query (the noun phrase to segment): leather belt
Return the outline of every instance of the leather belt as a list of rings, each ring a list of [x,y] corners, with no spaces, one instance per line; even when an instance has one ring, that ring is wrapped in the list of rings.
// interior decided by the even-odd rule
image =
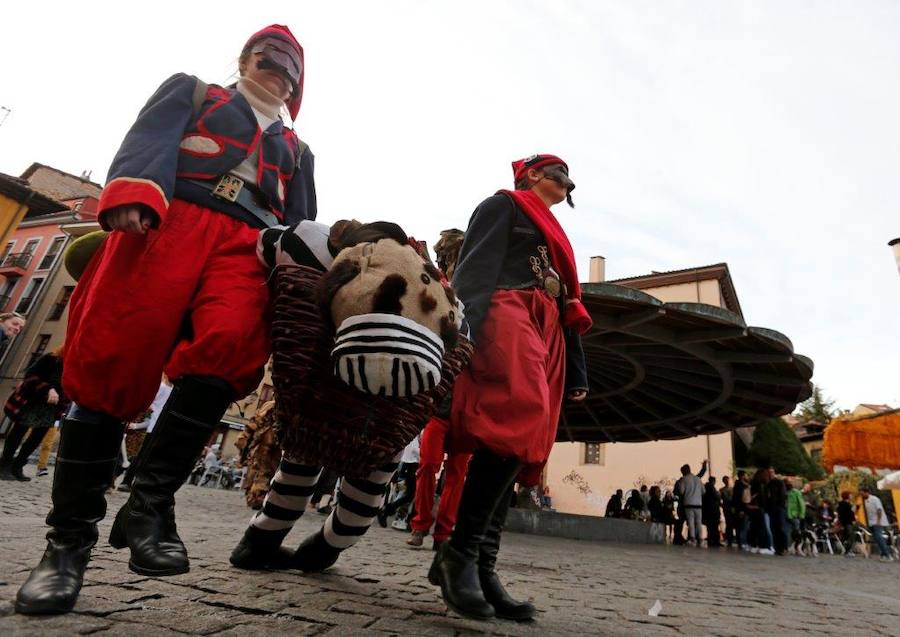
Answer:
[[[252,215],[267,227],[273,227],[281,224],[279,218],[269,210],[258,203],[256,194],[252,188],[246,186],[244,180],[232,175],[224,175],[216,181],[184,180],[208,190],[211,197],[235,203]]]

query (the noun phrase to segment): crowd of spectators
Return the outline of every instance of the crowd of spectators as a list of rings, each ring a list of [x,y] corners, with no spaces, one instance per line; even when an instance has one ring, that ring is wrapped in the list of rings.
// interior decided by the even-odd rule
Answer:
[[[859,539],[857,511],[849,492],[844,491],[836,509],[829,500],[820,500],[808,482],[799,490],[789,478],[779,477],[772,467],[758,469],[751,475],[743,470],[739,471],[733,485],[730,476],[723,477],[721,487],[713,476],[702,481],[708,465],[706,461],[695,476],[687,464],[681,468],[681,476],[671,488],[663,493],[660,487],[643,485],[626,493],[620,489],[610,496],[604,516],[653,522],[665,525],[667,542],[680,545],[707,546],[711,548],[726,546],[761,555],[784,555],[798,553],[803,531],[814,528],[833,532],[844,544],[846,555],[853,555],[853,545]],[[891,523],[879,498],[863,487],[860,491],[869,532],[883,559],[891,562],[892,556],[884,536]]]

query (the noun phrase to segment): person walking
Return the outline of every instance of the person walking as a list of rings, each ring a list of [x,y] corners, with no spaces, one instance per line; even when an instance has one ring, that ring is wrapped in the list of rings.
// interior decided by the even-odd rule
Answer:
[[[472,454],[464,453],[448,453],[445,460],[446,437],[449,430],[449,422],[445,419],[435,416],[427,424],[421,435],[420,460],[416,475],[415,498],[415,514],[411,519],[410,525],[412,532],[406,543],[410,546],[416,547],[422,545],[426,536],[434,523],[433,550],[437,550],[449,537],[455,525],[460,500],[466,475],[466,470]],[[443,464],[444,470],[444,481],[436,517],[433,512],[437,483],[437,476]]]
[[[751,502],[751,494],[748,474],[743,470],[739,470],[737,474],[737,479],[732,494],[731,504],[734,516],[734,521],[737,544],[740,550],[749,551],[748,535],[750,528],[750,510],[748,506]]]
[[[574,186],[567,163],[554,155],[540,154],[512,162],[515,190],[503,190],[481,202],[471,218],[453,278],[454,287],[463,305],[475,348],[471,364],[456,380],[450,419],[454,450],[473,453],[461,499],[456,526],[449,540],[438,551],[429,573],[429,582],[440,587],[442,597],[452,610],[470,618],[487,619],[496,616],[517,620],[532,619],[537,611],[531,602],[515,600],[503,588],[495,568],[503,528],[514,482],[530,487],[540,484],[541,474],[554,443],[563,399],[581,403],[587,396],[587,372],[580,337],[593,323],[581,300],[581,291],[571,242],[550,207],[570,198]]]
[[[882,561],[892,561],[894,559],[888,546],[884,535],[885,527],[889,526],[889,520],[880,498],[874,495],[868,487],[861,487],[860,492],[863,499],[866,518],[868,526],[879,549]]]
[[[36,450],[56,421],[63,416],[71,403],[62,388],[63,358],[63,347],[61,346],[51,353],[43,355],[28,368],[20,385],[6,406],[6,412],[14,424],[8,433],[0,461],[0,480],[31,481],[30,477],[25,476],[23,470],[31,454]]]
[[[292,225],[316,216],[312,152],[282,120],[282,108],[295,120],[303,97],[304,49],[285,25],[271,25],[251,35],[238,54],[239,80],[232,86],[209,85],[188,74],[176,73],[162,84],[139,113],[112,162],[98,205],[98,223],[109,233],[87,265],[72,296],[67,329],[64,388],[75,403],[61,424],[46,551],[17,594],[16,611],[27,614],[68,613],[76,602],[106,508],[105,493],[112,480],[126,424],[144,412],[156,394],[163,371],[174,381],[172,395],[154,430],[151,448],[144,447],[128,500],[116,516],[109,537],[110,546],[130,549],[129,569],[147,576],[184,574],[190,567],[186,548],[175,528],[174,493],[185,481],[231,402],[258,387],[270,349],[266,272],[257,256],[258,230],[279,224]]]
[[[784,481],[778,478],[773,467],[768,467],[769,478],[768,487],[769,495],[767,512],[775,549],[777,555],[784,555],[790,543],[791,533],[787,518],[787,498]]]
[[[750,485],[750,491],[751,495],[750,502],[747,506],[750,512],[751,520],[751,527],[749,538],[752,552],[770,556],[775,554],[772,534],[769,524],[768,506],[769,495],[768,484],[770,476],[768,469],[758,469]]]
[[[722,477],[723,487],[719,490],[722,513],[725,523],[725,529],[724,534],[727,547],[731,548],[735,541],[735,527],[734,490],[732,486],[730,477],[726,475]]]
[[[421,434],[419,434],[404,448],[397,473],[393,481],[396,486],[402,483],[403,488],[398,490],[402,492],[390,501],[385,500],[384,504],[378,511],[376,516],[380,526],[386,527],[388,518],[397,514],[401,507],[408,507],[400,530],[409,530],[409,522],[414,516],[413,505],[415,501],[416,487],[416,475],[420,461],[420,442]],[[399,521],[395,520],[395,524]]]
[[[52,427],[48,428],[40,444],[36,475],[38,477],[46,476],[48,472],[49,459],[59,435],[59,420],[57,420]]]
[[[701,540],[702,512],[702,505],[704,489],[701,479],[707,468],[707,461],[703,460],[702,469],[696,476],[691,473],[690,465],[686,464],[681,467],[682,477],[676,482],[676,493],[682,503],[682,507],[685,513],[685,518],[688,528],[688,543],[694,542],[695,546],[700,546]]]
[[[797,554],[803,528],[805,524],[806,514],[806,504],[802,493],[798,490],[794,488],[792,483],[787,478],[784,481],[787,497],[787,517],[792,536],[792,540],[787,551],[791,554]]]
[[[708,479],[703,495],[702,504],[703,525],[704,523],[707,533],[707,547],[714,548],[721,547],[720,533],[721,511],[721,497],[716,487],[716,478],[711,475]]]
[[[845,490],[841,494],[841,499],[837,506],[837,520],[841,530],[841,534],[845,549],[845,554],[848,558],[853,556],[853,549],[856,543],[857,521],[855,513],[855,507],[851,501],[851,493]]]
[[[675,517],[676,501],[673,492],[667,489],[662,499],[663,517],[663,522],[666,527],[666,536],[674,545],[675,535]]]

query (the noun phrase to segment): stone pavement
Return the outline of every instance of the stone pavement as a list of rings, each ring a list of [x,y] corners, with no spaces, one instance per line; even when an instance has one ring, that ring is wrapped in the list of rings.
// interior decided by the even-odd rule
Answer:
[[[49,476],[28,483],[0,482],[0,635],[176,635],[465,635],[480,634],[538,636],[559,635],[896,635],[900,634],[900,565],[861,559],[822,557],[815,559],[766,557],[679,547],[605,544],[511,534],[506,535],[499,569],[512,594],[530,598],[542,610],[536,623],[520,624],[505,621],[475,622],[450,614],[425,577],[432,555],[429,542],[420,550],[407,548],[404,533],[376,527],[326,574],[307,576],[295,572],[251,573],[232,569],[226,560],[250,515],[239,493],[188,486],[178,492],[178,526],[192,557],[192,570],[184,575],[153,580],[127,570],[128,552],[111,550],[105,540],[111,520],[105,521],[76,611],[66,616],[30,618],[13,614],[11,600],[43,550],[43,521],[49,498]],[[315,512],[306,514],[288,540],[296,543],[324,520]],[[111,495],[111,514],[124,502],[124,493]],[[648,610],[658,598],[663,606],[659,617],[649,617]]]

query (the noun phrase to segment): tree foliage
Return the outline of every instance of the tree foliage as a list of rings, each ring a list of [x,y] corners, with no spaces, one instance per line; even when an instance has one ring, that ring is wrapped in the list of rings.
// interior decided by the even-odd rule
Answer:
[[[772,418],[760,422],[756,427],[749,455],[750,463],[757,467],[773,466],[777,472],[782,474],[802,476],[811,480],[821,479],[824,475],[823,471],[811,458],[789,426],[779,418]]]
[[[829,400],[823,396],[820,386],[814,385],[812,395],[800,405],[797,416],[801,422],[806,423],[814,422],[827,425],[835,415],[834,400]]]

